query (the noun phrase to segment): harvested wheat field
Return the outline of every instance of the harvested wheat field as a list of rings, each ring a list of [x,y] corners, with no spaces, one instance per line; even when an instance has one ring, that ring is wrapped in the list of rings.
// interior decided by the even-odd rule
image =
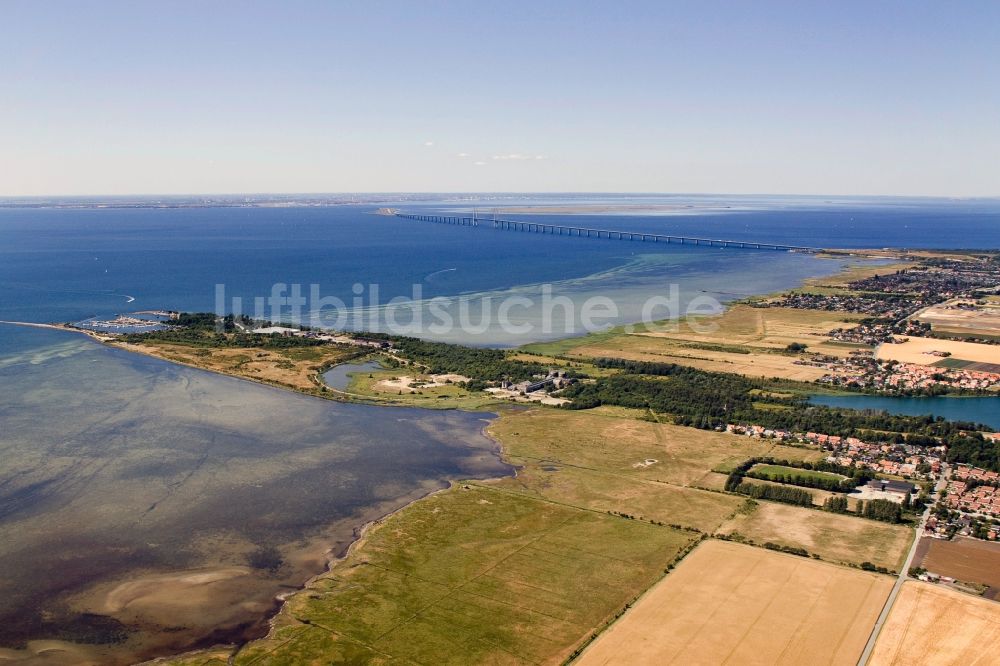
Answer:
[[[737,538],[741,536],[759,544],[770,542],[783,546],[803,548],[827,561],[858,565],[866,561],[896,571],[900,568],[914,536],[913,528],[875,521],[844,514],[839,514],[765,501],[759,502],[754,510],[739,513],[722,525],[717,532]]]
[[[617,664],[856,664],[892,585],[891,578],[735,543],[711,540],[699,546],[583,653],[577,663],[587,666]]]
[[[880,666],[912,664],[936,665],[957,664],[968,666],[995,664],[1000,653],[1000,604],[928,583],[909,581],[903,585],[877,641],[868,666]]]
[[[728,307],[722,314],[659,323],[631,333],[618,330],[611,332],[587,336],[578,340],[530,345],[529,349],[537,352],[587,358],[610,357],[648,361],[671,362],[704,370],[735,373],[750,376],[778,377],[801,381],[815,381],[827,372],[822,368],[798,364],[803,356],[785,353],[785,347],[794,342],[807,345],[811,351],[842,356],[859,346],[825,346],[828,332],[835,328],[852,328],[861,316],[850,313],[806,310],[789,308],[756,308],[741,303]]]
[[[950,357],[976,363],[985,363],[996,364],[1000,363],[1000,347],[993,345],[930,338],[912,337],[906,342],[895,344],[884,344],[879,347],[877,357],[882,360],[894,360],[905,363],[924,365],[931,365],[941,361],[944,353],[950,354]]]

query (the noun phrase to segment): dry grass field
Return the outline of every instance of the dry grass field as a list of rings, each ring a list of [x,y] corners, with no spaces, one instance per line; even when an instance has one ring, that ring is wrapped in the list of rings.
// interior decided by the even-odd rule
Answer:
[[[455,488],[417,502],[373,529],[346,560],[309,584],[305,591],[289,598],[268,639],[253,642],[238,654],[235,663],[404,663],[447,664],[490,663],[518,664],[559,663],[591,631],[659,578],[667,564],[698,535],[479,486]]]
[[[967,299],[955,299],[955,300],[932,306],[918,313],[917,318],[921,321],[931,324],[933,330],[966,335],[987,335],[991,336],[1000,335],[1000,303],[988,301],[984,304],[976,306],[973,310],[954,307],[959,302],[970,303]]]
[[[622,474],[638,479],[666,482],[686,486],[694,485],[713,469],[727,471],[750,457],[769,456],[783,459],[816,461],[824,456],[816,449],[784,446],[765,440],[613,416],[605,413],[540,409],[524,412],[501,419],[491,427],[491,432],[504,443],[507,450],[515,461],[540,461]],[[658,463],[638,468],[633,465],[654,458]]]
[[[198,368],[320,396],[332,397],[333,390],[326,386],[319,374],[320,370],[356,357],[357,349],[334,345],[280,349],[208,347],[155,341],[135,345],[108,339],[113,346]],[[433,375],[411,373],[408,379],[421,385],[411,386],[409,381],[400,381],[405,373],[398,370],[374,370],[369,373],[355,373],[346,392],[341,398],[358,398],[369,402],[439,409],[454,408],[476,410],[496,403],[498,399],[480,392],[470,392],[457,382],[465,378],[456,375]]]
[[[908,580],[903,586],[880,633],[868,666],[908,666],[913,664],[969,666],[986,666],[997,663],[997,656],[1000,652],[1000,603],[979,598],[932,584]]]
[[[926,553],[919,565],[931,572],[952,577],[967,583],[984,584],[994,588],[1000,588],[1000,544],[961,537],[956,537],[952,542],[936,539],[926,539],[927,545]]]
[[[906,342],[895,344],[884,344],[879,347],[877,357],[882,359],[922,365],[931,365],[942,360],[941,356],[930,353],[933,352],[950,352],[950,359],[959,359],[979,363],[1000,364],[1000,346],[930,338],[912,337]]]
[[[737,514],[718,529],[719,534],[739,534],[759,544],[771,542],[781,545],[804,548],[828,561],[858,565],[865,561],[897,571],[902,564],[915,533],[911,528],[811,509],[762,501],[754,512]]]
[[[114,345],[128,350],[203,369],[307,392],[314,392],[319,386],[315,377],[320,368],[338,362],[355,354],[356,350],[332,345],[309,347],[294,347],[283,349],[205,347],[155,341],[144,344],[114,343]]]
[[[732,514],[742,502],[740,498],[725,494],[617,474],[567,466],[530,464],[522,466],[516,479],[506,480],[496,486],[539,496],[551,501],[572,504],[601,512],[614,512],[631,515],[639,519],[684,526],[710,533]]]
[[[851,314],[786,308],[757,308],[738,303],[717,316],[692,318],[643,328],[631,333],[620,331],[584,337],[575,341],[530,345],[526,349],[540,353],[557,353],[579,358],[615,357],[636,360],[671,362],[706,370],[807,381],[818,379],[826,372],[820,368],[794,364],[803,356],[785,353],[785,347],[794,342],[806,344],[811,352],[841,356],[861,347],[849,345],[834,345],[827,342],[826,334],[834,328],[851,326],[859,317]]]
[[[639,600],[635,606],[605,632],[574,662],[583,666],[617,664],[856,664],[892,584],[893,579],[807,559],[727,542],[709,540],[698,546],[676,569]]]

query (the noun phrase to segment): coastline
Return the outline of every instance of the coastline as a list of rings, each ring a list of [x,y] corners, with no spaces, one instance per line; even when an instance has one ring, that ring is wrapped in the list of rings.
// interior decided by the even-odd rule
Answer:
[[[331,566],[348,555],[352,546],[373,526],[429,495],[441,492],[464,479],[488,480],[513,472],[513,468],[500,470],[500,476],[496,475],[497,462],[503,462],[500,442],[488,432],[489,423],[483,421],[495,418],[496,412],[477,420],[470,432],[485,437],[470,449],[472,468],[455,469],[453,473],[415,485],[399,497],[373,505],[374,512],[363,510],[360,515],[338,519],[325,523],[311,536],[301,543],[288,543],[289,552],[295,556],[285,555],[289,561],[312,559],[321,566],[310,566],[306,574],[293,582],[294,590],[285,581],[273,594],[265,614],[245,618],[247,622],[264,629],[253,638],[265,637],[272,621],[288,596],[303,589],[308,582],[328,571]],[[138,346],[113,344],[98,332],[63,325],[33,322],[16,322],[5,320],[1,324],[82,334],[105,347],[117,348],[199,371],[210,371],[212,375],[223,375],[233,379],[253,379],[216,371],[146,353]],[[174,571],[143,570],[126,576],[109,580],[83,590],[80,597],[97,598],[101,592],[121,585],[148,579],[152,575],[169,575]],[[139,659],[168,658],[178,653],[169,649],[165,651],[145,650],[143,637],[129,662],[113,653],[105,654],[102,645],[93,646],[99,655],[94,657],[98,662],[130,663]],[[28,652],[10,653],[20,660],[33,649],[77,651],[72,645],[50,640],[51,647],[40,647],[47,638],[31,639]],[[347,404],[360,402],[356,400],[343,400],[331,395],[321,396],[299,391],[292,391]],[[191,646],[186,652],[205,648],[204,638],[190,641]],[[490,469],[479,470],[476,460],[490,458]],[[370,406],[386,406],[412,409],[413,405],[387,405],[372,401]],[[0,649],[0,663],[8,663],[9,656]],[[266,382],[254,381],[272,389],[285,388]],[[374,418],[391,418],[391,416],[374,415]]]
[[[304,592],[326,575],[330,573],[366,542],[366,538],[372,530],[390,518],[418,502],[451,489],[456,481],[450,481],[449,485],[430,491],[412,499],[398,508],[366,522],[354,529],[354,539],[337,553],[327,557],[324,569],[310,577],[295,589],[279,593],[274,598],[275,603],[273,612],[266,617],[267,633],[238,644],[220,644],[205,648],[196,648],[179,653],[161,656],[137,662],[137,666],[148,664],[165,664],[213,651],[225,652],[231,664],[242,649],[254,641],[267,638],[276,630],[278,621],[287,601],[294,596]],[[332,549],[327,549],[327,553],[333,553]]]
[[[267,618],[268,631],[263,635],[236,645],[220,645],[207,648],[197,648],[180,653],[153,658],[139,662],[139,666],[146,664],[167,664],[204,654],[211,651],[225,652],[230,664],[243,649],[254,641],[270,638],[273,633],[280,628],[278,624],[289,600],[295,596],[304,593],[327,576],[334,573],[358,550],[364,547],[372,531],[413,506],[430,498],[454,490],[468,479],[450,479],[446,485],[415,497],[396,509],[389,511],[354,528],[354,537],[352,541],[335,554],[331,548],[326,551],[330,555],[327,559],[324,569],[310,577],[295,589],[276,595],[274,612]],[[495,418],[483,425],[480,432],[495,444],[492,450],[502,463],[510,467],[510,474],[500,476],[477,478],[476,481],[488,483],[509,478],[517,478],[519,467],[510,461],[506,447],[491,431],[492,425],[504,415],[497,413]],[[512,407],[507,411],[517,411],[519,407]]]
[[[150,348],[117,341],[114,335],[65,323],[50,323],[0,320],[1,324],[74,332],[85,335],[94,341],[105,346],[143,355],[187,367],[315,397],[339,402],[402,407],[416,407],[434,409],[463,409],[457,406],[424,404],[418,405],[388,396],[357,394],[331,387],[323,381],[322,374],[340,363],[322,367],[310,374],[310,380],[317,390],[307,391],[287,384],[229,372],[163,355]],[[720,311],[709,316],[719,316],[746,298],[757,299],[769,298],[783,291],[799,289],[825,281],[846,279],[863,267],[845,263],[834,274],[805,276],[797,284],[784,288],[778,292],[767,292],[725,301]],[[902,261],[906,251],[829,249],[821,257],[842,259],[847,256],[869,261],[893,258]],[[577,340],[582,341],[595,334],[584,332],[561,337],[519,343],[515,345],[495,344],[486,346],[499,349],[515,350],[534,345],[556,343]],[[581,280],[592,280],[610,276],[628,267],[628,264],[587,276]],[[502,401],[485,400],[482,409],[488,409],[495,405],[509,404]],[[628,322],[614,325],[611,331],[642,325]],[[462,298],[483,294],[463,294]]]
[[[318,392],[314,393],[250,377],[242,376],[173,359],[154,353],[139,346],[116,342],[113,337],[103,335],[99,332],[75,327],[70,325],[29,322],[0,321],[5,324],[81,333],[99,344],[147,356],[179,365],[237,379],[242,379],[270,387],[339,402],[368,404],[374,406],[419,407],[409,403],[352,394],[327,387],[328,396]],[[366,544],[372,531],[419,502],[448,491],[453,490],[461,484],[462,479],[448,480],[448,485],[423,494],[390,511],[355,528],[355,538],[337,554],[328,558],[324,570],[310,577],[299,588],[276,595],[276,608],[266,619],[268,631],[261,639],[270,637],[278,629],[281,618],[287,607],[287,601],[297,595],[308,591],[312,585],[335,570]],[[494,444],[493,452],[502,463],[512,468],[511,476],[517,478],[517,468],[510,460],[506,447],[491,431],[492,426],[505,416],[503,412],[520,409],[506,403],[493,403],[500,406],[495,419],[483,425],[482,431]],[[181,653],[153,658],[144,663],[168,663],[206,652],[203,647]],[[226,649],[232,659],[256,638]],[[853,269],[845,265],[840,272],[832,277],[846,273]],[[482,480],[487,481],[508,478],[506,475]],[[320,371],[314,374],[322,382]],[[729,309],[733,304],[727,303],[724,308]],[[459,407],[447,407],[451,409],[462,409]]]

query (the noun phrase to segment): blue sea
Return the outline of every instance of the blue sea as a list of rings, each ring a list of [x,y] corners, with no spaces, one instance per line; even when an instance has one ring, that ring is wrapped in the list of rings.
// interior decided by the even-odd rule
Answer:
[[[276,285],[299,286],[304,294],[344,302],[342,328],[377,329],[385,325],[385,304],[394,298],[414,301],[425,313],[432,300],[451,299],[447,306],[456,314],[456,300],[477,304],[514,295],[527,296],[534,304],[515,311],[533,330],[512,335],[489,320],[484,326],[441,332],[424,325],[405,332],[448,341],[504,346],[581,334],[587,330],[576,319],[541,326],[541,285],[551,284],[553,295],[565,295],[579,305],[595,295],[612,299],[617,312],[601,324],[619,324],[642,319],[642,307],[651,296],[667,296],[674,285],[680,295],[676,311],[657,310],[660,319],[683,314],[693,299],[704,295],[720,302],[794,286],[807,277],[835,273],[845,261],[783,252],[668,246],[660,244],[548,236],[443,225],[373,215],[374,204],[316,208],[0,209],[0,319],[44,322],[69,321],[146,309],[235,310],[287,318],[288,308],[255,310],[255,303],[272,295]],[[822,201],[750,198],[726,199],[651,197],[636,200],[647,206],[670,206],[665,214],[543,215],[545,221],[594,227],[826,247],[1000,247],[1000,201],[851,201],[827,204]],[[406,210],[443,212],[468,211],[468,202],[407,203]],[[539,204],[539,199],[506,199],[505,208]],[[530,220],[533,216],[514,213],[503,217]]]

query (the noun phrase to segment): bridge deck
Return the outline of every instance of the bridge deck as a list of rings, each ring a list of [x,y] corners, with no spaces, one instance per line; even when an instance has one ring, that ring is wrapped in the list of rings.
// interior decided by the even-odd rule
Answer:
[[[814,253],[824,251],[820,248],[754,241],[746,241],[680,236],[628,231],[580,227],[535,222],[438,215],[422,215],[397,212],[395,216],[406,219],[464,226],[488,226],[500,230],[509,230],[557,235],[612,239],[617,240],[659,242],[700,245],[715,247],[807,252]]]

